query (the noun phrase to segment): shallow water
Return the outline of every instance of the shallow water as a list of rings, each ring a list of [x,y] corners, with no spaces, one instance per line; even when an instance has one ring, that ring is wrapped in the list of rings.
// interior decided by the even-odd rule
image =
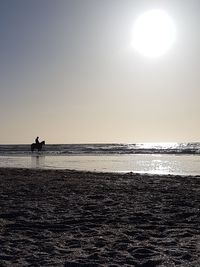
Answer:
[[[33,154],[35,155],[23,156],[0,156],[0,167],[7,167],[30,168],[53,169],[70,169],[91,171],[110,172],[135,172],[140,173],[163,174],[197,175],[200,175],[200,155],[175,155],[153,154],[146,154],[124,155],[88,155],[46,156],[43,154]]]

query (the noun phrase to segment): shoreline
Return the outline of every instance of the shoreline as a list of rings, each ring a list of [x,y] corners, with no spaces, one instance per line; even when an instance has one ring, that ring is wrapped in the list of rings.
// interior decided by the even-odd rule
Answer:
[[[54,173],[54,172],[62,174],[62,173],[71,174],[75,174],[79,175],[83,174],[83,175],[87,174],[92,175],[96,175],[117,176],[122,177],[120,176],[125,176],[125,178],[133,178],[137,176],[138,177],[142,177],[167,178],[200,178],[200,174],[192,175],[191,173],[190,175],[186,174],[173,174],[169,173],[167,174],[151,173],[127,171],[100,171],[92,170],[94,171],[86,170],[66,169],[47,168],[25,167],[0,167],[0,173],[2,169],[2,171],[6,171],[13,170],[10,172],[21,171],[27,171],[27,170],[35,172],[41,172]]]
[[[0,168],[0,266],[7,266],[85,266],[134,266],[139,267],[158,266],[171,266],[190,267],[199,266],[200,262],[199,252],[200,236],[200,181],[199,176],[187,176],[167,175],[149,175],[130,173],[124,174],[66,170],[52,170],[20,168]]]

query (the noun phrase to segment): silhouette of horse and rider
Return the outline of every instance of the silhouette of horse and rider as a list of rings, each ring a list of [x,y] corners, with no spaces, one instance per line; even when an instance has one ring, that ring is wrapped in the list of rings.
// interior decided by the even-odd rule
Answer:
[[[31,146],[31,150],[33,153],[36,148],[38,151],[38,152],[42,150],[43,145],[45,145],[45,141],[39,142],[39,138],[38,136],[35,140],[35,143],[32,143]]]

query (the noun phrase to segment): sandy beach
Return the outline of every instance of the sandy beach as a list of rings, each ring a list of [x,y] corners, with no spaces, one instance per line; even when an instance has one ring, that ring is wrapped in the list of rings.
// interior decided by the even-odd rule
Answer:
[[[149,176],[130,173],[126,174],[97,173],[60,170],[1,169],[0,168],[0,266],[64,266],[68,267],[75,266],[140,266],[144,267],[165,266],[179,266],[196,267],[200,265],[200,177],[162,176]]]

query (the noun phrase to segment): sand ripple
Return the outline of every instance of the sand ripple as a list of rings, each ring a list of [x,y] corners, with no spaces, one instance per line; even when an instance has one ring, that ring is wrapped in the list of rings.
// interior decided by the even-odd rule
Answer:
[[[193,267],[200,266],[200,178],[194,177],[164,176],[166,177],[153,176],[105,174],[67,171],[47,171],[15,169],[0,169],[0,266],[64,266],[69,267],[78,266],[134,266],[139,267],[172,266],[182,266]]]

